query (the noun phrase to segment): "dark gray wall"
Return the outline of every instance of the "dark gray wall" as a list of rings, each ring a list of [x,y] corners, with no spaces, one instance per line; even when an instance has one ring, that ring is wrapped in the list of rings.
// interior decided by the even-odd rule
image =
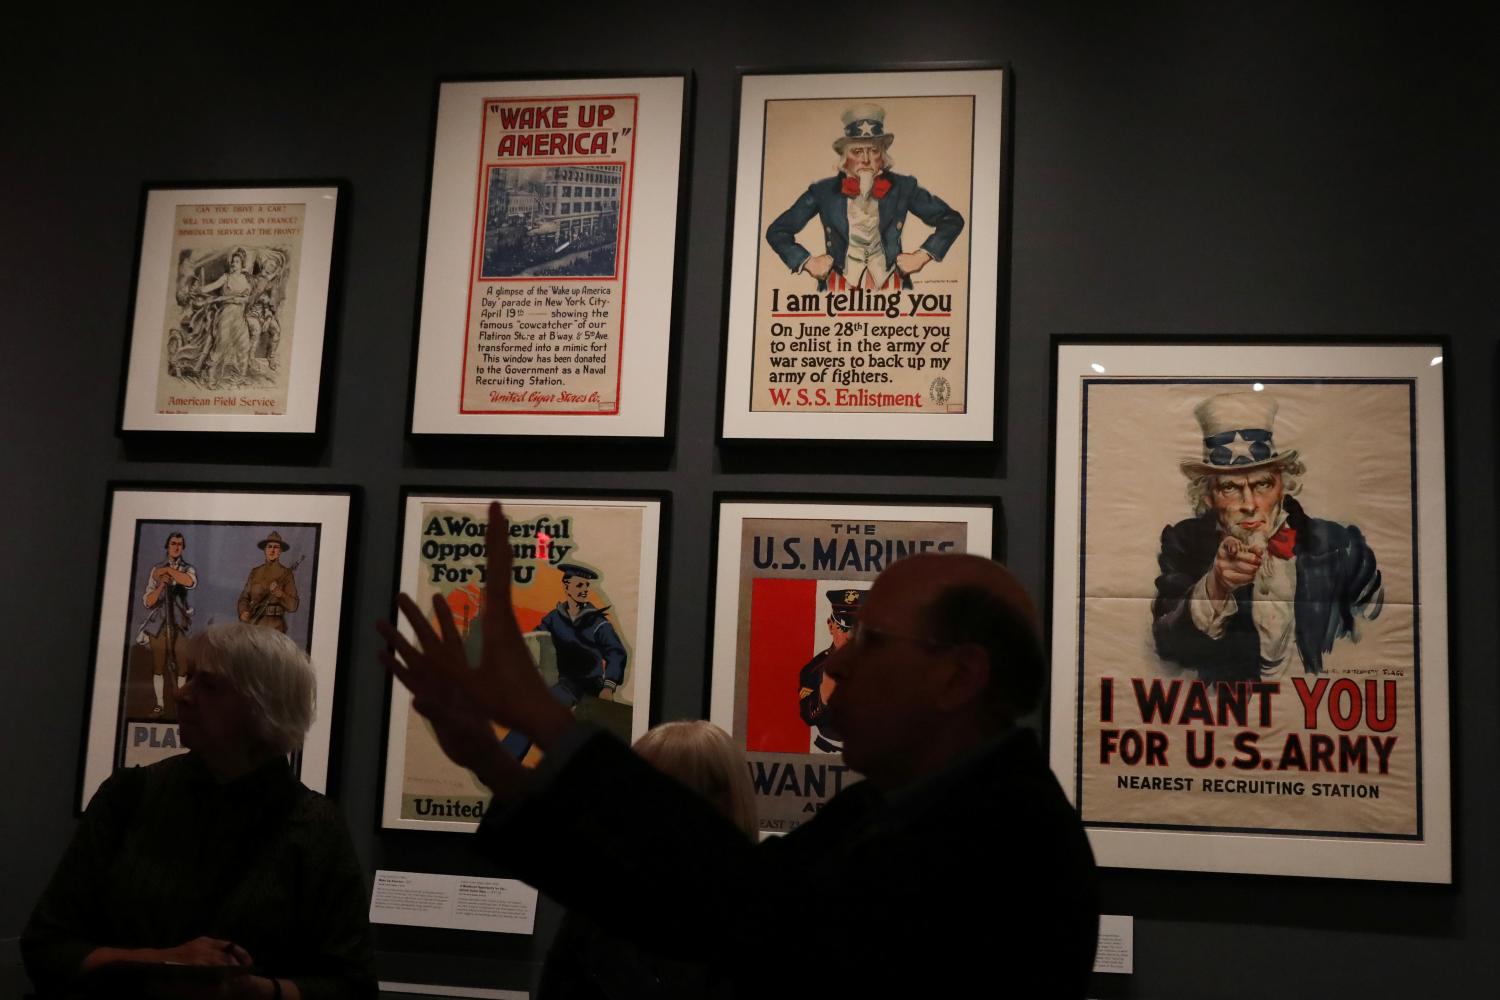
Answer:
[[[0,618],[6,771],[0,841],[0,941],[12,944],[70,832],[106,480],[357,484],[363,491],[342,698],[340,798],[367,866],[462,868],[457,839],[397,837],[375,832],[385,690],[368,624],[387,612],[400,484],[666,489],[674,493],[663,703],[665,717],[696,716],[703,697],[712,490],[999,494],[1006,505],[1010,564],[1039,592],[1045,576],[1049,334],[1429,333],[1447,335],[1451,454],[1455,886],[1448,888],[1140,872],[1107,873],[1106,910],[1137,914],[1137,997],[1387,996],[1487,992],[1500,970],[1500,874],[1491,858],[1500,829],[1494,496],[1497,286],[1494,26],[1455,10],[1385,15],[1364,5],[1106,6],[932,3],[861,19],[834,6],[664,3],[644,6],[488,5],[483,13],[280,17],[251,6],[147,24],[132,19],[10,22],[0,67],[0,338],[0,503],[10,560]],[[817,446],[772,453],[714,447],[735,65],[825,66],[920,60],[1005,60],[1015,69],[1012,290],[1001,447],[936,458],[876,451],[853,458]],[[409,354],[434,81],[439,75],[581,70],[694,71],[696,81],[675,439],[662,448],[539,460],[497,444],[464,461],[405,441]],[[324,445],[301,454],[227,447],[207,453],[123,443],[112,434],[143,179],[346,177],[352,186],[331,423]],[[530,977],[528,941],[414,935],[381,938],[386,950],[500,955],[478,973],[517,986]]]

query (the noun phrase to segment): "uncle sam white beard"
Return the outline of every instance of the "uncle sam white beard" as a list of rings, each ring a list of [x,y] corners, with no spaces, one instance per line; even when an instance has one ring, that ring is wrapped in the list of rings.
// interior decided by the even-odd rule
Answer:
[[[1287,560],[1277,558],[1270,554],[1268,543],[1270,537],[1279,529],[1285,520],[1282,510],[1282,505],[1279,501],[1272,514],[1269,528],[1251,533],[1255,538],[1254,544],[1261,546],[1263,551],[1262,560],[1256,575],[1256,589],[1262,595],[1268,595],[1274,585],[1282,582],[1282,577],[1289,571]]]

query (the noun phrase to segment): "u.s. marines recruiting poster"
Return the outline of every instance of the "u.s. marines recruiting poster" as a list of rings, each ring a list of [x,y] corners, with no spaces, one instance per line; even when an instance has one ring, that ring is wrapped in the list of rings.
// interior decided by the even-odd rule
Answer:
[[[609,729],[628,743],[648,728],[660,500],[518,498],[501,500],[509,523],[507,538],[513,560],[510,583],[516,616],[535,660],[554,696],[582,719]],[[413,495],[406,497],[400,587],[426,609],[438,595],[446,601],[474,656],[480,649],[479,619],[487,585],[488,498]],[[412,709],[405,689],[392,686],[382,824],[388,828],[464,831],[474,830],[488,805],[490,793],[470,772],[446,759],[428,722]],[[542,754],[522,733],[496,730],[507,750],[529,767],[536,765]]]
[[[664,388],[673,258],[682,89],[680,77],[641,80],[543,81],[443,84],[440,94],[423,297],[414,430],[441,433],[647,434],[654,387]]]
[[[996,259],[999,225],[1001,72],[997,71],[747,77],[743,79],[726,395],[725,436],[824,437],[878,418],[916,438],[987,438],[991,421]]]
[[[994,510],[987,506],[901,506],[897,505],[727,502],[720,505],[711,720],[731,733],[748,757],[762,834],[787,833],[811,817],[831,796],[860,778],[842,762],[840,733],[826,710],[837,686],[822,666],[831,653],[853,640],[861,608],[873,580],[893,561],[919,552],[991,553]]]
[[[339,624],[349,495],[189,492],[120,489],[113,496],[95,670],[83,803],[114,768],[145,766],[187,750],[179,738],[178,695],[194,670],[192,638],[210,625],[237,621],[280,631],[309,653],[318,677],[318,718],[292,763],[309,787],[321,787],[325,779]]]
[[[1060,344],[1053,615],[1053,759],[1105,864],[1445,882],[1449,877],[1441,352],[1437,345],[1179,347]]]
[[[148,193],[126,400],[124,429],[315,431],[337,187],[228,190],[155,190]]]

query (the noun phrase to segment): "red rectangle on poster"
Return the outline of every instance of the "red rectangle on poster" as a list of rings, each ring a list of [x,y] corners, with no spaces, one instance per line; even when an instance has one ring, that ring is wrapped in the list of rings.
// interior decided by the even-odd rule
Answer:
[[[751,582],[750,657],[747,698],[747,750],[755,751],[807,753],[809,749],[809,728],[799,715],[798,690],[800,671],[813,653],[815,638],[815,614],[818,580],[756,579]]]

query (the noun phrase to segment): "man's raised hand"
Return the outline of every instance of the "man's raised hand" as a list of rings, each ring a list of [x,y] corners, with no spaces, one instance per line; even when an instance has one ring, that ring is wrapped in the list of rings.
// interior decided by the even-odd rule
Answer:
[[[486,580],[481,621],[482,647],[478,665],[470,668],[461,635],[446,600],[439,594],[433,600],[436,630],[408,594],[398,595],[398,605],[417,642],[409,641],[387,622],[377,622],[377,630],[392,648],[379,654],[387,669],[412,692],[416,709],[431,721],[445,753],[490,784],[489,770],[498,780],[506,780],[510,769],[494,755],[503,752],[488,726],[477,726],[477,720],[491,720],[524,733],[545,752],[573,722],[572,714],[551,695],[533,661],[515,619],[511,596],[512,556],[508,540],[508,526],[499,503],[490,504],[486,535]]]

